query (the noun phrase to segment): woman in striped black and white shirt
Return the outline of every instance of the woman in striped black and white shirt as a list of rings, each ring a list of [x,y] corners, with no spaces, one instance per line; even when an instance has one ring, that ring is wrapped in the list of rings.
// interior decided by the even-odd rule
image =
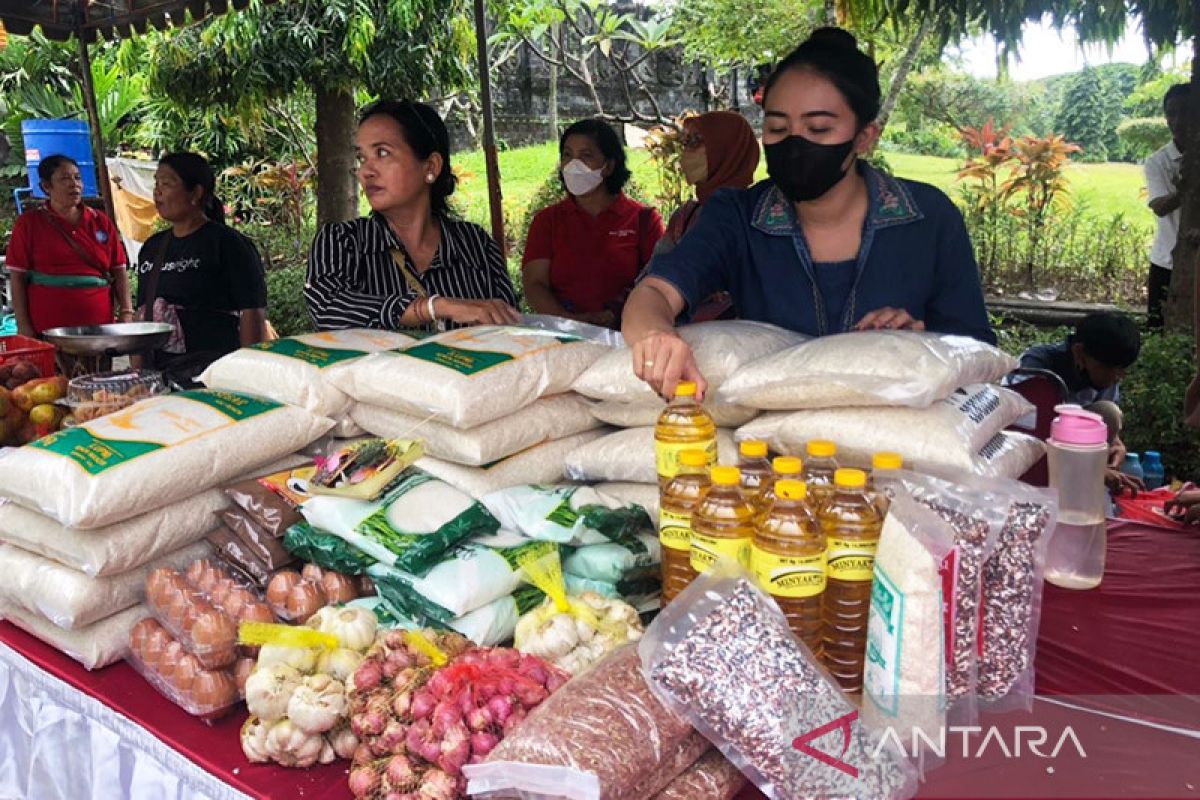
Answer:
[[[318,329],[429,327],[459,327],[475,324],[510,324],[519,321],[515,294],[500,248],[481,227],[454,217],[447,202],[457,183],[449,164],[449,134],[439,114],[429,105],[407,101],[379,101],[363,111],[356,137],[358,178],[373,212],[368,217],[322,226],[312,244],[305,290],[306,303]]]

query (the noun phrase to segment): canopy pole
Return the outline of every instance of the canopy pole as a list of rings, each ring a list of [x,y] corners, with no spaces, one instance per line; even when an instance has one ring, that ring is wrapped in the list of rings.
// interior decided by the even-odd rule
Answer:
[[[489,204],[492,235],[504,254],[507,255],[507,249],[503,218],[501,180],[498,162],[491,93],[484,4],[484,0],[474,0],[474,19],[477,44],[478,64],[483,120],[483,144],[488,183]]]
[[[81,25],[76,32],[79,44],[79,56],[82,75],[83,95],[95,152],[96,166],[99,189],[106,213],[115,224],[116,217],[111,185],[105,157],[105,144],[101,127],[91,67],[90,55],[84,29]]]

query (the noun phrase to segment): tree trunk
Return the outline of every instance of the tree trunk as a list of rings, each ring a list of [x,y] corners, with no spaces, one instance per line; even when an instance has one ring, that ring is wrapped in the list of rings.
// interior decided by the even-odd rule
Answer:
[[[824,0],[824,9],[825,25],[830,26],[838,26],[837,9],[837,0]]]
[[[353,140],[355,129],[355,105],[353,93],[348,90],[313,86],[316,102],[317,174],[317,210],[318,224],[347,221],[358,216],[358,203],[354,159]]]
[[[1196,261],[1200,251],[1200,103],[1189,103],[1189,123],[1181,177],[1181,215],[1178,238],[1173,255],[1173,267],[1170,287],[1164,307],[1164,324],[1168,331],[1184,333],[1200,329],[1194,318],[1195,309],[1200,307],[1195,298],[1196,284]],[[1200,97],[1200,59],[1193,59],[1191,80],[1193,96]],[[1192,2],[1194,21],[1200,24],[1200,2]],[[1200,46],[1200,37],[1194,40],[1194,46]]]
[[[898,100],[900,94],[915,63],[924,42],[933,30],[935,19],[935,12],[929,11],[925,16],[909,44],[894,73],[882,104],[878,120],[881,129],[885,128]]]
[[[559,86],[559,67],[553,63],[548,63],[549,73],[548,98],[548,124],[547,141],[557,143],[559,136],[559,121],[558,112],[559,98],[558,94]],[[559,41],[559,23],[555,22],[551,26],[551,31],[550,35],[553,41]]]

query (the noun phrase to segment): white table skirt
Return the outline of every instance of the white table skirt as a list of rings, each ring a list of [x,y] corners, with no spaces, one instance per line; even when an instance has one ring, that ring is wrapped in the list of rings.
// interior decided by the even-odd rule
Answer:
[[[0,643],[0,800],[249,800],[247,796],[213,776],[130,719],[37,667],[11,648]]]

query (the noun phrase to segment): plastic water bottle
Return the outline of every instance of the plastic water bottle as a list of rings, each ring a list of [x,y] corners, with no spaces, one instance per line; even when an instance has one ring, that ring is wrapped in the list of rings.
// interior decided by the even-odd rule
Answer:
[[[1057,527],[1050,541],[1046,563],[1046,580],[1060,587],[1072,589],[1089,589],[1099,585],[1103,576],[1106,550],[1106,495],[1104,477],[1108,454],[1107,428],[1102,418],[1075,405],[1059,405],[1055,410],[1058,415],[1052,423],[1050,438],[1047,442],[1050,485],[1058,490],[1060,507]]]
[[[1127,475],[1144,481],[1144,473],[1139,454],[1130,452],[1126,454],[1125,458],[1119,468],[1121,472]]]
[[[1159,452],[1150,450],[1144,453],[1145,459],[1142,467],[1144,475],[1144,481],[1147,488],[1151,490],[1156,489],[1164,485],[1165,481],[1165,470],[1161,461],[1161,456]]]

